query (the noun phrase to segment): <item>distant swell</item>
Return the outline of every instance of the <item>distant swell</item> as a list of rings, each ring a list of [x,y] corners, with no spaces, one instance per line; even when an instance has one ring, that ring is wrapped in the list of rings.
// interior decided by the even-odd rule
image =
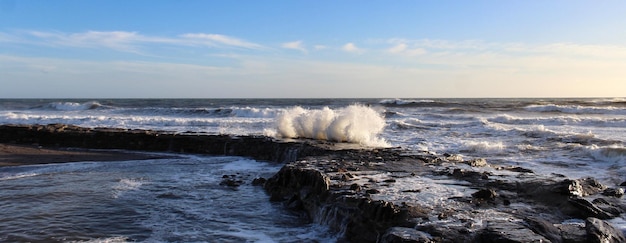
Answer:
[[[343,142],[357,143],[370,146],[388,146],[384,140],[378,137],[385,127],[385,121],[382,115],[373,109],[362,105],[351,105],[346,107],[334,110],[327,107],[320,109],[311,110],[298,107],[291,108],[286,110],[277,116],[276,121],[278,135],[285,138],[307,138]]]
[[[530,105],[524,108],[527,110],[534,112],[549,112],[556,113],[579,114],[607,114],[622,115],[626,115],[626,110],[620,107],[608,106],[599,107],[593,106],[567,105],[546,104],[548,105]]]

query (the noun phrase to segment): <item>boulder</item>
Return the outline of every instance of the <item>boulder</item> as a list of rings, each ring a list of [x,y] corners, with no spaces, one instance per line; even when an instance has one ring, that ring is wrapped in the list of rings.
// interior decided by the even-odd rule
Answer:
[[[607,222],[603,220],[596,218],[587,218],[585,221],[585,229],[587,233],[588,242],[609,243],[621,243],[626,242],[626,239],[623,233],[619,230],[615,228]]]

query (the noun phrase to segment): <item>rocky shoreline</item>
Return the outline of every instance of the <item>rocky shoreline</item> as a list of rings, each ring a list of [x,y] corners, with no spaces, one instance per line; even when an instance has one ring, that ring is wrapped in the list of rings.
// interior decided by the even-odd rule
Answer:
[[[223,186],[238,186],[238,182],[263,185],[273,201],[279,202],[317,223],[324,225],[341,234],[346,241],[355,242],[625,242],[624,233],[607,222],[626,212],[626,204],[623,196],[625,183],[618,185],[604,185],[592,178],[573,179],[557,174],[543,175],[528,168],[493,165],[484,159],[465,160],[455,155],[436,156],[427,152],[407,151],[400,148],[377,149],[307,140],[281,140],[260,136],[237,136],[100,128],[86,128],[60,124],[45,125],[0,125],[0,143],[24,144],[48,147],[68,147],[102,149],[113,149],[243,156],[261,160],[285,163],[282,169],[271,178],[256,178],[254,182],[241,181],[236,178],[224,178]]]

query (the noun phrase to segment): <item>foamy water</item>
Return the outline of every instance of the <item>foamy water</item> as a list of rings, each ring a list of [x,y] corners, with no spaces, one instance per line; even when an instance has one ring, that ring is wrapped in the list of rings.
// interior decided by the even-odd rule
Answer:
[[[268,177],[278,171],[280,165],[267,163],[236,157],[211,157],[189,156],[185,158],[119,162],[94,162],[12,167],[0,168],[0,200],[3,211],[3,219],[0,223],[0,242],[212,242],[302,242],[318,240],[333,241],[335,236],[319,225],[315,225],[286,210],[279,204],[270,203],[269,197],[261,187],[251,185],[252,178]],[[243,185],[236,187],[219,185],[224,175],[243,180]]]

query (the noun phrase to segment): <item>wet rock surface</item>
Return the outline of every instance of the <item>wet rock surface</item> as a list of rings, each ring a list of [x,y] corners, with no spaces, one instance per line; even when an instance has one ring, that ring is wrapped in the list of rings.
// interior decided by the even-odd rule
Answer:
[[[427,152],[407,151],[400,148],[377,149],[307,140],[280,140],[259,136],[234,136],[163,132],[102,128],[84,128],[58,124],[25,126],[9,125],[0,126],[0,142],[69,147],[196,153],[201,154],[245,156],[260,160],[284,162],[282,169],[270,178],[254,178],[244,175],[223,175],[222,187],[235,189],[244,182],[265,187],[272,200],[302,214],[311,220],[342,234],[344,241],[356,242],[625,242],[624,234],[608,222],[626,212],[623,185],[605,185],[592,178],[568,178],[557,175],[542,175],[527,168],[495,165],[484,159],[463,160],[461,156],[449,155],[437,156]],[[176,199],[176,195],[163,194],[163,198]]]

